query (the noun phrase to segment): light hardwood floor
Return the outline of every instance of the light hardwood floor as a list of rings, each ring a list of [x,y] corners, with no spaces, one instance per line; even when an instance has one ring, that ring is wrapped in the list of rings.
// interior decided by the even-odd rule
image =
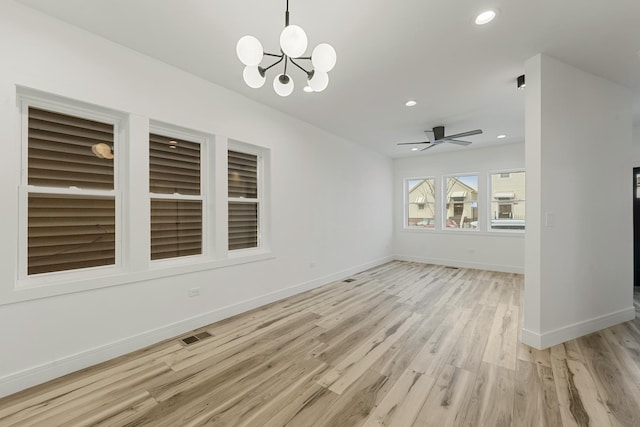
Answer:
[[[0,426],[26,425],[49,426],[299,426],[551,426],[640,426],[640,323],[639,319],[540,352],[518,343],[523,276],[404,262],[393,262],[355,275],[352,282],[337,282],[200,329],[212,335],[188,346],[179,337],[0,400]]]

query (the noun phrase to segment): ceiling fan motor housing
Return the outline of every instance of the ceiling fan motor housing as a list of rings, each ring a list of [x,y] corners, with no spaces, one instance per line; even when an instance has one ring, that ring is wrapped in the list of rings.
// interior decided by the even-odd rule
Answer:
[[[445,128],[444,126],[437,126],[433,128],[434,138],[435,140],[439,140],[444,138]]]

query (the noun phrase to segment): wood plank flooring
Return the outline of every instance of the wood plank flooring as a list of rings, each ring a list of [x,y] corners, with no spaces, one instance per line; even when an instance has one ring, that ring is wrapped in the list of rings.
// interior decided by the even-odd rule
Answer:
[[[207,332],[212,335],[188,346],[179,337],[50,382],[0,400],[0,426],[316,426],[417,426],[421,427],[472,426],[640,426],[640,318],[543,351],[535,350],[517,342],[521,319],[522,275],[518,275],[396,261],[352,276],[352,282],[337,282],[208,326],[184,336]],[[636,312],[640,315],[640,293],[635,293]]]

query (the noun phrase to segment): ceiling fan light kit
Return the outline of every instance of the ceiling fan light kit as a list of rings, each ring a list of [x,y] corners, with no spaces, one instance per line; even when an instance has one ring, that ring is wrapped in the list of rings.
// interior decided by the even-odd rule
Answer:
[[[289,0],[286,1],[285,26],[280,35],[280,53],[278,54],[264,52],[263,47],[258,39],[249,35],[240,38],[236,46],[236,52],[239,59],[245,66],[243,73],[243,79],[250,88],[259,88],[263,86],[266,80],[266,72],[273,67],[284,61],[284,71],[274,78],[273,83],[274,91],[282,97],[290,95],[294,89],[294,84],[287,70],[289,62],[307,75],[307,85],[304,89],[305,92],[320,92],[326,89],[329,82],[328,72],[332,70],[336,64],[337,56],[333,47],[326,43],[322,43],[315,47],[310,56],[303,56],[308,46],[307,35],[301,27],[289,24]],[[259,65],[265,57],[275,58],[275,62],[265,67]],[[298,63],[298,59],[310,61],[313,68],[308,70]]]

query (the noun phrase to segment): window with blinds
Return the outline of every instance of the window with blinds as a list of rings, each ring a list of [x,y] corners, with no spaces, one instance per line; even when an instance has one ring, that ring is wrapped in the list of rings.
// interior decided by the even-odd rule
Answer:
[[[228,209],[228,244],[229,250],[234,250],[258,247],[260,231],[259,226],[259,207],[260,203],[258,183],[258,156],[238,151],[228,150],[228,194],[229,198]]]
[[[149,137],[149,146],[151,209],[151,259],[155,260],[203,254],[203,198],[201,186],[201,144],[193,142],[152,133]]]
[[[27,115],[28,125],[27,184],[27,275],[86,268],[116,264],[116,195],[114,191],[114,125],[71,115],[29,106]]]

